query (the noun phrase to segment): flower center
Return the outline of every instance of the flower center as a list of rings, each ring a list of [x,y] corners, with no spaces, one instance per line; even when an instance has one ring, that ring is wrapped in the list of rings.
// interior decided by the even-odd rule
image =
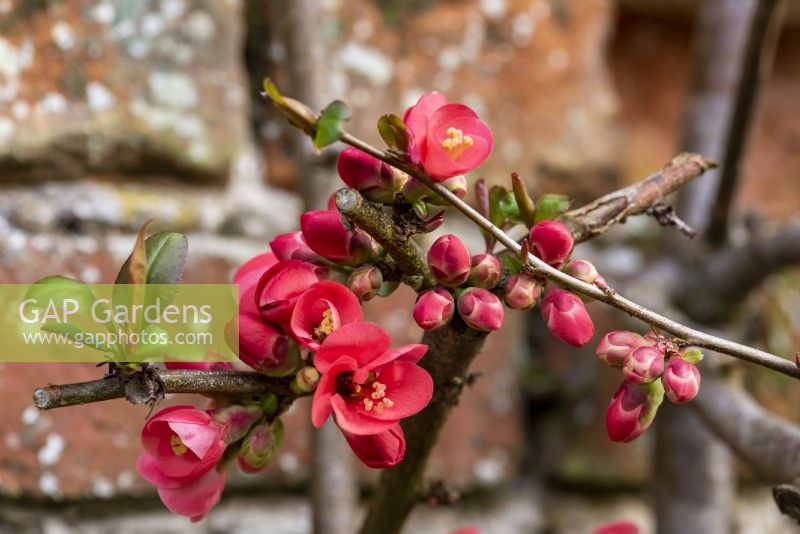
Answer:
[[[187,452],[188,448],[183,442],[181,438],[177,434],[173,434],[170,439],[170,445],[173,451],[176,456],[181,456]]]
[[[343,374],[338,377],[337,390],[340,394],[356,399],[360,400],[363,404],[365,411],[379,411],[385,408],[390,408],[394,406],[394,402],[386,394],[386,385],[378,381],[377,382],[378,374],[372,371],[364,384],[358,384],[354,382],[352,373]]]
[[[333,314],[331,310],[327,309],[322,314],[322,319],[319,325],[313,330],[313,336],[316,341],[321,342],[334,331],[334,325]]]
[[[474,143],[473,139],[468,135],[464,135],[462,130],[453,127],[449,127],[446,132],[446,137],[442,140],[441,145],[445,150],[450,158],[455,161],[462,155],[467,148],[471,147]]]

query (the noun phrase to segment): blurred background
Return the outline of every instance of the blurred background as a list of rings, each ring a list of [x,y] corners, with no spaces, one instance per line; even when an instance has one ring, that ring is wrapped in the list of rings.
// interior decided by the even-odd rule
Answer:
[[[726,163],[723,172],[709,173],[678,200],[682,215],[702,233],[693,244],[647,218],[637,218],[578,248],[575,255],[593,260],[614,288],[662,312],[790,358],[800,345],[800,262],[800,8],[796,1],[692,0],[140,0],[0,0],[0,283],[25,283],[56,273],[91,282],[111,282],[143,222],[189,234],[188,282],[226,282],[237,264],[264,249],[272,235],[295,229],[303,207],[319,206],[336,187],[334,147],[314,156],[308,143],[259,97],[262,79],[270,75],[284,92],[320,107],[337,97],[352,107],[351,132],[377,143],[376,119],[385,112],[400,113],[424,92],[435,89],[474,108],[495,132],[496,146],[487,163],[470,177],[505,183],[513,170],[523,175],[534,195],[555,191],[573,196],[576,205],[647,176],[684,148]],[[552,341],[536,313],[510,315],[502,333],[493,335],[472,368],[482,374],[449,419],[428,470],[464,494],[456,507],[418,508],[405,531],[441,533],[475,524],[485,533],[542,532],[583,533],[606,521],[629,518],[647,532],[792,533],[792,523],[778,512],[768,485],[709,431],[691,406],[662,410],[653,429],[633,444],[613,444],[604,433],[605,408],[621,377],[595,360],[592,347],[577,352]],[[286,444],[264,475],[231,477],[222,503],[198,526],[168,513],[135,470],[140,430],[149,409],[119,401],[39,413],[30,397],[38,386],[97,378],[102,372],[89,364],[5,364],[0,372],[0,532],[310,532],[312,474],[317,473],[317,532],[352,532],[357,524],[356,492],[367,494],[375,475],[357,467],[326,430],[311,439],[305,403],[293,407],[287,420]],[[771,412],[796,422],[800,419],[800,388],[784,376],[719,359],[727,387],[744,388]],[[396,343],[416,341],[421,333],[410,319],[411,290],[400,290],[390,298],[368,303],[368,313],[391,332]],[[698,291],[709,281],[703,261],[713,256],[722,269],[740,264],[761,269],[744,281]],[[796,236],[774,262],[749,245],[782,227]],[[597,304],[589,306],[599,333],[628,325],[623,317]],[[480,252],[480,236],[453,215],[447,228],[468,237],[472,253]],[[709,218],[715,206],[731,216]]]

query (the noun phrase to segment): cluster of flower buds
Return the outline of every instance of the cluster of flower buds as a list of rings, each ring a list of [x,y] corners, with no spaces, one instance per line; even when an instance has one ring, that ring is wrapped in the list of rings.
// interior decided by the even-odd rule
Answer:
[[[680,348],[676,342],[651,333],[644,336],[625,330],[617,330],[607,333],[601,340],[596,351],[598,358],[608,366],[621,369],[625,379],[613,397],[607,411],[606,424],[608,435],[613,441],[628,442],[640,436],[649,428],[664,397],[675,403],[686,403],[697,395],[700,385],[700,374],[696,365],[702,358],[702,352],[696,348]]]

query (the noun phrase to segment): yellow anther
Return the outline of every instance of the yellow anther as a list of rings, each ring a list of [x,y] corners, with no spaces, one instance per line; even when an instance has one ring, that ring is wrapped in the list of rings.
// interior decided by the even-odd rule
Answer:
[[[446,137],[442,140],[441,145],[448,153],[449,157],[453,160],[458,159],[464,152],[469,147],[473,146],[474,140],[469,135],[464,136],[462,130],[453,127],[449,127],[446,132]]]
[[[373,401],[367,398],[364,398],[363,401],[365,410],[370,412],[373,408]]]
[[[188,451],[188,447],[184,444],[181,438],[177,434],[173,434],[170,439],[170,445],[175,455],[180,456],[184,454]]]
[[[322,314],[322,319],[319,325],[314,329],[313,334],[314,339],[321,342],[329,335],[333,332],[334,328],[333,314],[331,310],[327,309]]]

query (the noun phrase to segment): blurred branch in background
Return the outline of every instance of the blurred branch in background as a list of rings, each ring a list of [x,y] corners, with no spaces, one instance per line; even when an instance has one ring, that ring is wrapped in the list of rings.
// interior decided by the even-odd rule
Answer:
[[[760,84],[771,64],[781,11],[785,4],[779,0],[710,0],[703,5],[696,25],[694,71],[680,143],[681,149],[700,151],[722,162],[720,171],[710,174],[681,191],[679,203],[690,224],[701,232],[702,239],[693,246],[682,245],[677,249],[683,251],[678,280],[691,281],[698,266],[702,271],[707,258],[702,245],[721,243],[728,232],[728,213],[739,176],[740,163]],[[657,524],[659,533],[727,533],[733,529],[735,494],[735,464],[728,448],[707,429],[694,411],[665,406],[658,418],[654,476],[657,481]],[[700,293],[693,293],[691,302],[717,305],[719,295],[705,289]],[[725,410],[735,410],[734,404],[717,404],[720,409],[711,416],[726,419]],[[746,294],[742,288],[737,288],[730,296],[740,303]],[[687,306],[685,310],[694,320],[702,323],[703,317]],[[717,308],[731,308],[734,303],[727,297]],[[673,300],[680,304],[682,299],[681,289],[677,288]],[[740,256],[736,263],[753,263],[750,258],[743,262]],[[728,256],[720,261],[731,261]]]

